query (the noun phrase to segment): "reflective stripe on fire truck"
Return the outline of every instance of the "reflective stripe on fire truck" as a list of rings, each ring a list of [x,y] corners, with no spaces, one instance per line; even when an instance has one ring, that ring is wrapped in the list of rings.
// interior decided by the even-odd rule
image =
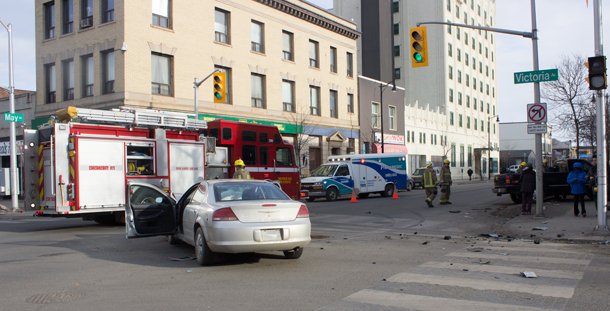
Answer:
[[[40,201],[42,202],[44,198],[44,173],[43,162],[44,164],[43,155],[43,147],[41,144],[38,149],[39,165],[38,166],[39,174],[39,193]],[[42,204],[40,204],[40,209],[43,210],[44,208]]]
[[[76,181],[75,178],[75,151],[71,149],[68,153],[69,157],[69,173],[70,171],[69,179],[69,187],[67,187],[67,192],[68,200],[70,202],[74,202],[74,192],[75,190],[73,185],[74,185]],[[70,209],[71,211],[75,211],[77,207],[76,207],[74,203],[70,204]],[[73,138],[69,138],[69,143],[71,143],[74,147],[75,139]],[[68,191],[69,188],[70,191]]]

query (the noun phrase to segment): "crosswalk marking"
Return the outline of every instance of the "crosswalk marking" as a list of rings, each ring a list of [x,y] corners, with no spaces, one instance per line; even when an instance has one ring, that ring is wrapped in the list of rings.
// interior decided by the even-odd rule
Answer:
[[[390,307],[394,307],[424,311],[453,310],[483,311],[496,310],[535,311],[541,311],[545,309],[523,306],[517,306],[495,303],[443,298],[405,294],[400,294],[366,289],[349,296],[344,300],[362,303]],[[374,308],[369,309],[374,311]]]
[[[590,262],[590,260],[584,259],[573,259],[565,258],[545,257],[521,256],[514,256],[495,254],[491,254],[482,252],[472,253],[473,252],[466,253],[461,253],[455,252],[446,256],[455,257],[474,258],[501,260],[513,261],[530,262],[535,262],[537,261],[545,263],[559,264],[563,264],[582,265],[587,266]]]
[[[470,264],[466,264],[443,262],[428,262],[421,265],[419,267],[427,268],[450,269],[463,271],[465,268],[469,271],[508,274],[519,274],[526,269],[522,267],[510,267],[493,265],[491,266],[483,264],[474,265]],[[585,272],[576,271],[558,270],[550,270],[536,269],[536,275],[539,277],[546,277],[570,279],[574,279],[578,280],[582,278]]]

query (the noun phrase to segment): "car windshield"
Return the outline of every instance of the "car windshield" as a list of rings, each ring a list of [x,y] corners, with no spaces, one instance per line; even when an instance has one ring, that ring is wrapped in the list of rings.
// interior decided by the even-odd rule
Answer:
[[[423,169],[417,169],[414,173],[413,175],[423,175],[423,174],[425,170]]]
[[[288,196],[274,185],[270,183],[247,183],[249,182],[239,183],[232,182],[228,183],[219,183],[214,185],[214,194],[217,202],[235,201],[258,200],[291,200]]]
[[[322,165],[312,172],[311,176],[314,177],[323,176],[321,177],[332,176],[334,172],[337,167],[337,165]]]

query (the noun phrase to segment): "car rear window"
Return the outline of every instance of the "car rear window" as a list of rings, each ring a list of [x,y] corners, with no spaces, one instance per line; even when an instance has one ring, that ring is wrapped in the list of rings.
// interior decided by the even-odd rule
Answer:
[[[232,183],[219,183],[214,185],[214,193],[216,202],[236,201],[257,200],[291,200],[282,190],[270,183],[250,183],[246,182],[240,183],[230,182]]]

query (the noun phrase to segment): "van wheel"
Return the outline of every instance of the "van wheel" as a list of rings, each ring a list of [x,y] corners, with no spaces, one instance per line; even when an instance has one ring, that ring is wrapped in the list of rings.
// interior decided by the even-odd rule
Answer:
[[[513,202],[513,203],[517,204],[521,204],[522,202],[522,198],[521,194],[510,194],[510,197]]]
[[[381,196],[386,197],[392,196],[394,191],[394,185],[392,184],[387,184],[383,192],[381,192]]]
[[[338,197],[338,190],[335,188],[330,188],[327,190],[326,199],[329,201],[335,201]]]

